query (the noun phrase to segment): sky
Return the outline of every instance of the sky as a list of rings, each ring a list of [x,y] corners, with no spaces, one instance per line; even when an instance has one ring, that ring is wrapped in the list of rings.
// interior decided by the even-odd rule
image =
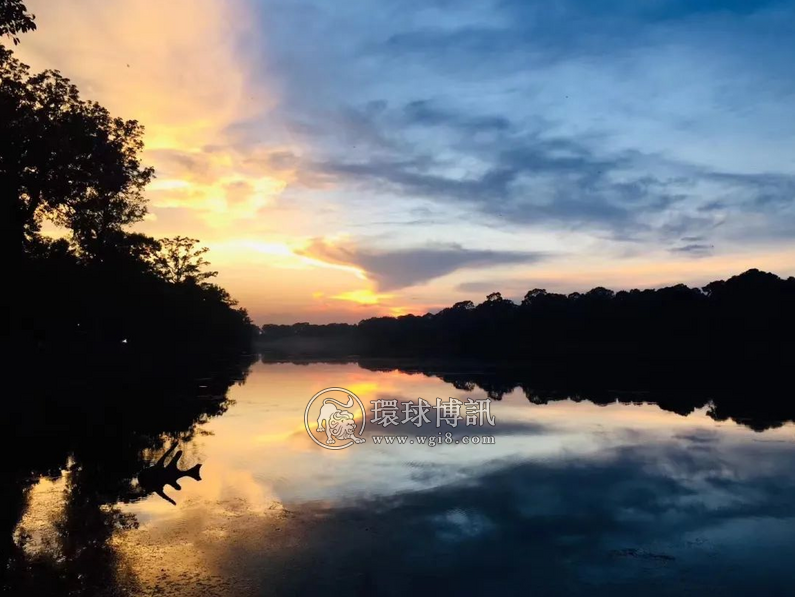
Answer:
[[[454,2],[450,0],[315,1],[227,0],[26,0],[39,29],[24,36],[15,53],[35,69],[57,68],[115,115],[138,120],[146,127],[144,160],[158,176],[148,188],[149,214],[135,229],[159,237],[181,235],[201,239],[221,283],[259,323],[358,321],[365,317],[434,311],[461,300],[480,302],[493,290],[518,300],[532,287],[559,292],[584,291],[599,285],[618,290],[684,283],[699,285],[756,267],[787,277],[795,272],[795,0],[592,0]]]

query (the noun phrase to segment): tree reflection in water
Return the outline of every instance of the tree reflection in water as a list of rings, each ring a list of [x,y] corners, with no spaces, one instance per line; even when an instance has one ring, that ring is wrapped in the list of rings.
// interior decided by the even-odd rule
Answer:
[[[1,486],[2,585],[11,594],[40,595],[137,595],[136,577],[114,546],[114,537],[123,530],[137,527],[135,516],[122,512],[118,505],[142,499],[148,493],[135,481],[139,473],[156,462],[168,445],[189,442],[209,418],[223,414],[229,406],[227,391],[234,383],[244,381],[252,360],[208,368],[193,363],[164,370],[112,371],[78,381],[56,364],[43,380],[28,376],[25,396],[7,403],[2,432],[5,458]]]
[[[249,362],[208,375],[203,367],[151,369],[146,374],[115,371],[82,383],[72,382],[64,366],[53,363],[44,382],[30,376],[26,396],[7,404],[2,433],[5,459],[2,483],[3,586],[13,593],[29,595],[137,595],[157,587],[164,568],[177,595],[186,589],[181,571],[192,565],[173,557],[180,550],[160,552],[162,539],[122,546],[123,533],[139,524],[123,505],[144,499],[147,493],[135,480],[142,471],[153,465],[177,445],[183,448],[199,433],[204,422],[225,412],[230,404],[226,392],[234,382],[245,379]],[[338,574],[358,575],[364,561],[370,571],[356,581],[364,594],[379,569],[378,556],[389,562],[396,552],[411,560],[411,544],[426,534],[429,519],[443,526],[434,540],[427,540],[416,558],[447,570],[445,582],[467,569],[466,554],[474,561],[486,552],[503,562],[501,582],[511,587],[519,568],[513,559],[538,549],[536,556],[558,554],[559,561],[608,562],[605,569],[622,571],[628,559],[644,563],[664,550],[637,551],[666,530],[675,538],[679,528],[640,529],[619,517],[624,512],[655,512],[671,498],[687,503],[694,489],[647,466],[655,462],[690,462],[699,477],[711,474],[721,449],[702,442],[698,450],[649,445],[647,451],[633,449],[589,466],[523,462],[501,471],[482,469],[477,483],[399,494],[322,513],[280,518],[277,525],[249,519],[235,527],[235,541],[203,548],[223,550],[228,561],[217,557],[218,577],[225,581],[243,569],[262,572],[261,585],[274,594],[295,594],[296,585],[314,595],[315,581],[296,571],[322,560],[329,566],[327,581],[333,584]],[[436,377],[462,391],[481,389],[496,401],[519,387],[529,403],[540,404],[567,399],[598,404],[656,402],[664,409],[684,415],[709,404],[709,415],[718,420],[729,418],[758,431],[795,419],[784,393],[738,384],[733,391],[725,386],[709,392],[709,379],[668,375],[665,386],[643,391],[631,378],[609,378],[572,366],[556,373],[552,367],[485,363],[360,361],[359,366],[373,370],[396,370]],[[791,489],[790,477],[774,474],[735,483],[740,490],[762,495],[766,486],[772,488],[759,511],[788,510],[775,499]],[[324,548],[344,531],[349,556],[323,559]],[[143,572],[140,560],[133,570],[129,553],[154,547],[159,550],[147,560],[157,563]],[[494,522],[491,534],[458,540],[449,533],[480,528],[485,520]],[[559,517],[528,510],[527,503],[542,508],[568,499],[570,503]],[[613,544],[610,530],[625,530],[638,541]],[[421,581],[422,575],[391,580],[403,582],[408,593]],[[180,535],[186,555],[194,549],[189,528]],[[603,500],[610,495],[620,498],[614,508]],[[390,540],[374,547],[373,536]],[[453,539],[457,542],[454,559],[449,548]],[[530,526],[533,533],[510,534]],[[583,496],[583,487],[591,487],[593,495]],[[188,468],[197,462],[188,458],[182,467]],[[545,503],[543,491],[555,498]],[[555,566],[544,564],[551,575]]]

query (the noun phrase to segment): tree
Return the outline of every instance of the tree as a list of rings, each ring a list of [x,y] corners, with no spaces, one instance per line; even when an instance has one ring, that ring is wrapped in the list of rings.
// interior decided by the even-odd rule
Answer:
[[[141,220],[146,213],[146,202],[142,192],[154,174],[152,168],[142,168],[138,157],[143,148],[143,127],[136,122],[111,117],[106,110],[97,104],[88,104],[86,108],[86,119],[97,132],[97,153],[111,159],[100,160],[93,175],[95,184],[88,188],[80,201],[66,202],[56,211],[55,221],[71,229],[73,239],[85,256],[101,259],[110,250],[114,238],[118,238],[124,227]]]
[[[69,226],[82,250],[89,254],[101,247],[105,233],[143,218],[145,211],[142,189],[153,177],[153,169],[141,167],[139,155],[143,148],[143,127],[136,122],[114,118],[98,104],[82,100],[76,87],[55,70],[31,75],[28,67],[13,57],[10,51],[0,47],[0,193],[12,227],[9,238],[19,254],[39,230],[42,219],[46,217],[60,224]]]
[[[468,311],[474,309],[475,307],[474,303],[470,300],[463,301],[457,302],[451,307],[452,310],[461,311]]]
[[[0,0],[0,37],[6,36],[10,36],[16,46],[19,42],[18,34],[28,32],[36,29],[35,16],[29,13],[21,0]]]
[[[218,303],[233,307],[238,305],[238,301],[231,297],[228,291],[216,284],[208,283],[203,285],[203,291],[204,289],[206,299],[212,300]],[[218,272],[212,272],[213,275]]]
[[[82,99],[77,88],[57,71],[33,72],[0,44],[0,200],[2,204],[5,248],[12,261],[10,287],[10,334],[20,346],[30,350],[68,352],[69,345],[90,353],[111,348],[111,354],[122,356],[134,348],[148,355],[161,348],[170,351],[177,345],[208,354],[248,349],[253,333],[251,320],[225,290],[206,281],[218,273],[208,270],[203,249],[194,238],[178,237],[161,241],[126,229],[146,215],[144,189],[153,176],[153,169],[142,166],[143,128],[137,121],[114,118],[100,104]],[[10,35],[16,43],[16,34],[35,27],[21,0],[0,0],[0,36]],[[70,229],[71,236],[54,240],[39,232],[45,220]],[[124,352],[117,351],[123,340]]]
[[[614,298],[615,294],[613,291],[603,287],[597,287],[592,289],[585,294],[586,298],[604,301],[610,300]]]
[[[196,248],[200,240],[178,236],[173,238],[167,238],[160,241],[162,247],[154,258],[153,263],[154,268],[158,275],[166,281],[179,284],[185,282],[200,283],[209,278],[216,276],[218,272],[214,271],[202,271],[204,267],[210,264],[202,256],[210,250],[206,247]]]
[[[154,262],[161,249],[161,242],[145,234],[114,230],[105,237],[105,248],[102,254],[101,263],[109,265],[115,275],[126,275],[133,271],[149,274],[156,277]]]
[[[522,305],[529,306],[535,301],[546,296],[548,292],[544,289],[540,289],[536,288],[527,292],[525,296],[522,301]]]

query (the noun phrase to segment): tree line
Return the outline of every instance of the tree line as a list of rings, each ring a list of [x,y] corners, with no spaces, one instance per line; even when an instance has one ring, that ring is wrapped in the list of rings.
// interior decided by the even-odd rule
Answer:
[[[661,362],[718,360],[723,359],[777,362],[792,352],[795,333],[795,278],[782,279],[772,273],[750,270],[740,275],[695,289],[682,284],[665,288],[614,292],[600,286],[584,293],[560,294],[540,289],[529,290],[519,304],[503,297],[499,292],[490,293],[480,305],[465,300],[435,313],[366,319],[356,324],[311,325],[306,323],[289,326],[263,325],[259,345],[275,354],[295,352],[393,357],[474,357],[483,358],[524,357],[577,361],[633,363],[643,360]]]
[[[139,122],[112,116],[103,106],[82,97],[77,87],[55,69],[36,73],[16,58],[11,50],[0,44],[0,187],[6,215],[5,251],[11,266],[10,286],[6,296],[11,308],[10,338],[19,344],[34,349],[142,350],[207,349],[241,350],[249,345],[255,330],[248,316],[223,288],[209,281],[218,273],[209,270],[200,241],[186,236],[158,239],[129,230],[148,213],[144,189],[156,174],[142,163],[144,128]],[[0,0],[0,38],[19,44],[21,34],[35,30],[35,18],[20,0]],[[41,233],[45,223],[55,226],[60,233],[54,237]]]

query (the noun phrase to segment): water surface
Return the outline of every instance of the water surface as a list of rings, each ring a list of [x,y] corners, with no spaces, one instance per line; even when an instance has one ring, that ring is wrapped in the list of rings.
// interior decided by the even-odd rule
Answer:
[[[32,568],[59,557],[64,566],[78,565],[82,542],[101,543],[101,558],[92,557],[90,575],[103,566],[107,593],[145,595],[403,595],[410,591],[440,594],[636,595],[640,594],[791,595],[795,581],[795,428],[790,422],[762,431],[732,420],[716,420],[714,404],[706,403],[684,416],[637,399],[600,404],[556,394],[556,400],[540,400],[518,387],[490,403],[496,426],[485,429],[458,428],[453,435],[493,434],[494,444],[374,445],[373,435],[386,433],[368,423],[364,444],[337,451],[324,450],[310,441],[302,421],[308,400],[319,390],[333,385],[349,389],[365,401],[386,399],[487,398],[487,392],[473,383],[447,383],[437,376],[365,369],[356,364],[256,363],[242,383],[230,387],[226,411],[200,419],[189,434],[182,434],[182,469],[202,462],[202,481],[181,480],[182,491],[166,488],[176,507],[156,495],[125,494],[116,501],[97,499],[97,486],[73,460],[29,487],[13,539]],[[402,427],[390,432],[412,436],[436,433],[437,429]],[[154,461],[169,442],[145,457]],[[93,517],[107,516],[109,521],[91,526]],[[85,502],[101,504],[86,516]]]

